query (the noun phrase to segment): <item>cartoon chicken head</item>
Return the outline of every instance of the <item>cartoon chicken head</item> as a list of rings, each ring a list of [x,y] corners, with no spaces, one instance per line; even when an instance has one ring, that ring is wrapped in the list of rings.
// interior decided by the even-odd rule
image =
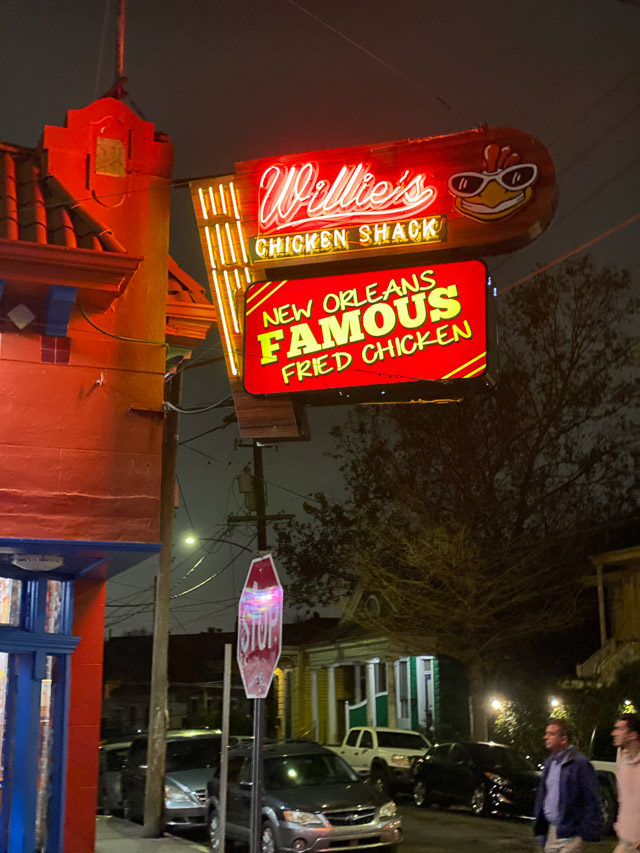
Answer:
[[[493,143],[487,145],[483,153],[485,168],[482,172],[466,171],[455,173],[449,178],[448,185],[449,192],[455,197],[454,207],[468,217],[481,221],[488,221],[506,218],[528,203],[533,195],[533,185],[537,179],[538,171],[536,164],[520,163],[520,156],[508,146],[502,147]]]

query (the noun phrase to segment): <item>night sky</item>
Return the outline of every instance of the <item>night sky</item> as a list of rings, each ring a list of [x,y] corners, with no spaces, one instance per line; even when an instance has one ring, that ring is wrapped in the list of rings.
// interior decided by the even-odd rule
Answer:
[[[482,123],[520,128],[536,135],[550,150],[558,172],[559,205],[554,222],[540,239],[511,257],[486,258],[498,291],[622,223],[640,212],[640,62],[638,55],[640,4],[631,0],[483,0],[230,0],[128,0],[125,65],[131,106],[169,135],[175,148],[174,179],[230,173],[235,161],[287,153],[462,131]],[[82,107],[109,89],[114,78],[116,0],[0,0],[0,140],[35,147],[45,124],[63,124],[67,109]],[[233,425],[182,445],[178,469],[183,498],[176,520],[176,540],[192,526],[203,536],[220,536],[227,515],[244,513],[235,478],[252,458]],[[231,626],[250,555],[224,544],[208,543],[212,554],[175,547],[175,595],[221,572],[220,576],[173,601],[173,632]],[[347,410],[333,407],[309,412],[313,442],[264,450],[269,512],[299,513],[303,496],[318,491],[340,494],[341,482],[337,466],[323,458],[331,425],[342,420]],[[115,633],[152,625],[153,562],[109,582],[109,602],[136,606],[109,608],[107,623]],[[171,251],[177,262],[204,284],[206,277],[188,189],[173,190]],[[627,267],[637,278],[640,220],[593,244],[591,250],[598,263]],[[184,404],[191,407],[224,399],[229,392],[223,362],[187,373]],[[181,418],[182,441],[220,425],[229,408]],[[220,356],[219,340],[215,334],[194,354],[194,362]],[[251,547],[251,529],[235,528],[230,537]]]

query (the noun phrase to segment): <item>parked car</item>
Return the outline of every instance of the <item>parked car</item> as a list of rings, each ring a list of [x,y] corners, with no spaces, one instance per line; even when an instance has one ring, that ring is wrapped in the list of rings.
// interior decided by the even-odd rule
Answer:
[[[368,773],[370,782],[378,791],[395,796],[400,793],[412,794],[412,768],[416,761],[430,748],[431,744],[421,733],[409,730],[378,727],[355,727],[348,731],[341,745],[333,749],[359,773]]]
[[[416,765],[414,771],[413,794],[414,803],[420,807],[426,807],[432,803],[447,805],[455,804],[466,805],[477,815],[485,815],[495,811],[529,817],[533,815],[535,796],[542,775],[532,762],[510,747],[492,743],[475,743],[465,742],[440,744],[433,747]]]
[[[618,810],[616,764],[617,750],[613,745],[610,726],[597,726],[592,732],[589,751],[589,758],[596,771],[598,781],[600,805],[602,815],[604,831],[607,835],[612,834]]]
[[[363,851],[374,849],[383,853],[390,853],[402,839],[402,824],[394,802],[365,783],[345,761],[328,748],[312,742],[296,741],[265,745],[263,749],[262,853],[283,853],[287,851],[314,851],[357,849]],[[226,836],[229,840],[246,843],[249,838],[251,791],[251,749],[241,745],[230,751],[228,770]],[[207,817],[211,850],[221,853],[219,805],[219,778],[217,770],[208,786]]]
[[[167,732],[165,791],[165,826],[174,830],[206,826],[206,787],[214,769],[219,763],[221,736],[220,730],[181,730]],[[131,743],[122,775],[122,807],[124,817],[128,820],[143,820],[147,759],[147,734],[135,738]]]
[[[121,772],[125,763],[131,741],[120,742],[103,744],[99,750],[99,773],[98,796],[98,807],[101,812],[106,815],[122,811]]]

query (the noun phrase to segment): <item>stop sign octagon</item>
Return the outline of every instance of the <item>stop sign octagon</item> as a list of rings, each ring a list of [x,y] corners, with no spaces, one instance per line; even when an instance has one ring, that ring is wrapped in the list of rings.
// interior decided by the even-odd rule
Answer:
[[[271,553],[253,560],[239,602],[237,659],[246,695],[249,699],[263,699],[267,696],[281,652],[283,597],[283,591]]]

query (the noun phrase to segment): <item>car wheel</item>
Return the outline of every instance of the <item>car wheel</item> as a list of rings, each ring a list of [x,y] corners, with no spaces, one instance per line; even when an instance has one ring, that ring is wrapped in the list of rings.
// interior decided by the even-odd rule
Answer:
[[[372,771],[370,784],[379,794],[390,795],[388,780],[386,774],[381,769],[376,769]]]
[[[211,850],[217,853],[222,850],[221,841],[221,833],[220,820],[217,811],[213,810],[209,813],[208,822],[209,843]]]
[[[415,806],[419,808],[427,808],[430,804],[430,799],[427,792],[425,784],[420,779],[414,782],[413,791],[413,801]]]
[[[268,823],[264,822],[262,830],[261,843],[261,853],[277,853],[277,849],[275,837],[272,827]]]
[[[488,798],[486,790],[483,785],[478,785],[473,791],[470,800],[470,807],[475,816],[483,816],[487,814],[488,810]]]
[[[611,835],[613,832],[613,826],[616,818],[617,808],[616,800],[610,788],[601,786],[599,792],[599,798],[603,827],[605,835]]]

